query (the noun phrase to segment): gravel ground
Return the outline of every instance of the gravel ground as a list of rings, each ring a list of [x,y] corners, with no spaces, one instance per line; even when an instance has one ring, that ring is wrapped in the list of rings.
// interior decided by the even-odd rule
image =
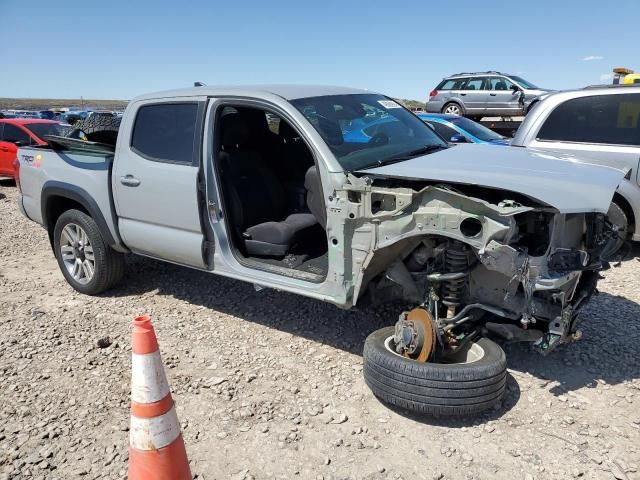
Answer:
[[[128,258],[128,273],[121,287],[98,298],[79,295],[66,284],[56,265],[44,229],[22,217],[15,206],[16,190],[12,183],[0,181],[0,479],[125,478],[127,462],[130,364],[129,330],[133,315],[147,312],[153,316],[194,474],[203,479],[321,478],[326,479],[640,479],[640,305],[640,264],[636,257],[605,273],[599,294],[582,314],[583,339],[542,358],[524,345],[506,345],[510,374],[506,399],[500,408],[476,418],[462,420],[430,419],[387,408],[373,397],[363,382],[361,351],[366,334],[394,321],[395,309],[343,312],[330,305],[271,290],[255,291],[251,285],[138,257]]]

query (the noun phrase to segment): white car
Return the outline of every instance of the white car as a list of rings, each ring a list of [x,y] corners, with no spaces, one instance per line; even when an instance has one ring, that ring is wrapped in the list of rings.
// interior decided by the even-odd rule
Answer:
[[[610,85],[556,93],[542,97],[525,119],[511,142],[511,146],[523,146],[553,151],[554,155],[574,158],[585,163],[598,164],[626,171],[625,179],[615,192],[609,215],[612,221],[618,225],[621,237],[640,242],[640,230],[637,223],[640,218],[640,86]]]

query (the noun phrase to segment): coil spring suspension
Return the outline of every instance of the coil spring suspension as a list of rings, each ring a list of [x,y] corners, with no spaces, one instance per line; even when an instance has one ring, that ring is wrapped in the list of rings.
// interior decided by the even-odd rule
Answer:
[[[447,306],[447,318],[453,317],[456,309],[461,303],[461,298],[465,291],[468,279],[468,274],[461,278],[444,282],[442,288],[442,303]],[[466,271],[468,265],[467,248],[465,244],[457,241],[451,241],[445,252],[445,268],[448,273],[454,273]]]

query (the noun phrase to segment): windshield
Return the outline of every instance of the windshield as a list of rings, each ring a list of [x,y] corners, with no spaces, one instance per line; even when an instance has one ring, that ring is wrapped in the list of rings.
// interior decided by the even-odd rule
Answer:
[[[66,136],[70,131],[70,126],[66,124],[58,123],[35,123],[23,125],[24,127],[31,131],[35,136],[44,141],[44,135]]]
[[[291,102],[311,123],[326,142],[342,167],[349,172],[393,160],[400,160],[425,147],[446,148],[447,144],[417,117],[393,100],[378,94],[352,94],[303,98]]]
[[[525,89],[540,89],[537,86],[529,82],[518,76],[511,76],[509,78],[516,82],[519,86]]]
[[[490,141],[494,140],[503,139],[504,137],[478,123],[464,117],[460,117],[456,118],[452,118],[450,121],[457,126],[475,137],[483,141]]]

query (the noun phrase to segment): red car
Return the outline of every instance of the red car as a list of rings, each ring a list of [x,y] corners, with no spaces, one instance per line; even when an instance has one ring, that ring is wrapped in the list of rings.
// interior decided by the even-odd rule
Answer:
[[[14,162],[17,154],[17,150],[20,146],[45,144],[47,142],[42,139],[45,135],[64,135],[68,126],[65,124],[57,121],[34,119],[0,119],[0,177],[6,177],[15,178],[15,172]]]

